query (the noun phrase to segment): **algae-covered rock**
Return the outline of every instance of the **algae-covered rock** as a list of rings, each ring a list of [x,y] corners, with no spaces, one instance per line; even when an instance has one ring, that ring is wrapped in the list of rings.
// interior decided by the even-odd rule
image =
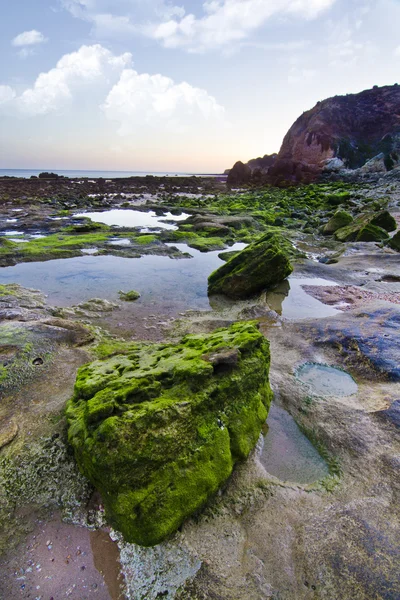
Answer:
[[[353,217],[345,211],[340,210],[335,213],[324,227],[323,232],[324,235],[330,235],[334,233],[339,229],[348,225],[353,221]]]
[[[126,301],[134,301],[140,298],[141,294],[135,290],[131,290],[127,292],[119,291],[119,296],[121,300]]]
[[[399,251],[400,253],[400,231],[398,231],[388,242],[388,246],[394,250]]]
[[[361,214],[348,225],[339,229],[335,233],[335,238],[339,241],[343,242],[348,241],[380,241],[385,238],[375,236],[368,234],[367,237],[372,237],[373,239],[360,240],[359,237],[361,231],[369,226],[377,227],[387,232],[396,230],[396,221],[388,211],[381,211],[379,214],[371,213]]]
[[[397,225],[395,218],[386,210],[379,212],[371,221],[371,224],[378,227],[382,228],[388,232],[396,231]]]
[[[178,344],[131,344],[126,353],[86,365],[78,371],[74,395],[67,405],[69,436],[80,469],[101,492],[109,520],[114,527],[122,532],[127,541],[149,546],[157,544],[177,529],[187,517],[202,506],[229,477],[236,462],[247,457],[257,440],[267,415],[271,397],[268,375],[270,358],[268,343],[253,323],[237,323],[226,329],[220,329],[209,335],[188,335]]]
[[[285,279],[293,270],[289,260],[289,254],[291,247],[290,243],[277,233],[268,233],[246,248],[210,275],[208,281],[208,294],[222,294],[235,298],[246,298],[270,286],[278,283]]]
[[[387,240],[389,236],[386,230],[382,228],[372,224],[368,224],[361,229],[357,234],[356,241],[373,242],[377,242]]]

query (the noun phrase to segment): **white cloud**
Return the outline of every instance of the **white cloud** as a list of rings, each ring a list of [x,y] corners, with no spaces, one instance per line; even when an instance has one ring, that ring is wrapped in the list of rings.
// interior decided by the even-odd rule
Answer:
[[[43,34],[36,30],[29,30],[31,31],[26,31],[19,34],[14,38],[11,42],[13,46],[18,47],[37,45],[43,43],[47,41]]]
[[[202,89],[194,87],[186,82],[177,84],[170,78],[160,75],[140,74],[132,69],[125,69],[122,73],[119,81],[110,91],[102,107],[104,113],[108,119],[119,122],[119,135],[128,135],[134,133],[143,128],[167,129],[175,132],[182,132],[194,127],[201,127],[203,122],[214,121],[220,124],[224,118],[224,108],[217,103],[215,99]]]
[[[58,110],[71,100],[73,96],[73,90],[80,86],[92,85],[100,81],[107,81],[109,77],[119,75],[123,69],[131,63],[131,55],[127,53],[117,56],[113,55],[110,51],[100,45],[96,44],[91,46],[83,46],[77,51],[63,56],[58,62],[56,67],[45,73],[41,73],[37,78],[32,88],[25,90],[17,100],[18,106],[22,112],[32,115],[44,114]]]
[[[156,40],[167,48],[182,48],[192,52],[203,52],[207,50],[225,47],[246,39],[272,17],[299,17],[303,19],[313,19],[332,6],[337,0],[204,0],[199,9],[200,17],[186,12],[184,6],[179,6],[164,0],[92,0],[60,0],[63,6],[74,16],[93,23],[92,36],[112,36],[132,34],[142,34]]]
[[[394,52],[395,56],[400,56],[400,46],[398,46],[395,50]]]
[[[221,47],[244,39],[270,19],[277,16],[293,15],[306,19],[316,18],[321,12],[331,7],[337,0],[208,0],[202,5],[205,15],[201,18],[197,18],[192,14],[188,14],[180,20],[171,19],[160,24],[147,27],[147,34],[161,42],[165,47],[176,48],[184,48],[193,52],[201,52],[209,49]]]
[[[0,105],[7,103],[14,99],[16,95],[15,91],[10,86],[6,85],[0,85]]]

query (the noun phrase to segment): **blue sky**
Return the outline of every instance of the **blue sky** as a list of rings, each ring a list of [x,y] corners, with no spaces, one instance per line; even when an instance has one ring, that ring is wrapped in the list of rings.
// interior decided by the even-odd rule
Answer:
[[[16,0],[3,8],[0,23],[0,168],[63,168],[219,172],[235,162],[278,151],[284,135],[295,119],[319,100],[333,95],[357,92],[370,87],[398,82],[400,70],[400,0]]]

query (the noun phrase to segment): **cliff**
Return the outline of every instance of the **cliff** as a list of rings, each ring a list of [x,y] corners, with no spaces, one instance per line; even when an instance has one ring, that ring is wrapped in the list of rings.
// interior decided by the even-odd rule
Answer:
[[[302,114],[291,127],[285,136],[276,160],[268,170],[266,181],[274,185],[282,185],[301,182],[307,183],[316,180],[323,173],[360,170],[361,175],[367,172],[384,173],[393,169],[399,164],[400,148],[400,87],[396,84],[392,86],[377,87],[354,94],[333,97],[317,103],[312,109]]]

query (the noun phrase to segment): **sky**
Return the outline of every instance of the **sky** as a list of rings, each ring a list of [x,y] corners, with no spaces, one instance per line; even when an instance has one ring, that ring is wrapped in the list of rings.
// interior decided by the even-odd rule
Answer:
[[[235,163],[279,151],[283,137],[296,118],[324,98],[340,94],[355,93],[376,85],[392,85],[400,80],[400,0],[15,0],[2,4],[0,25],[0,168],[132,170],[137,171],[221,172]]]

